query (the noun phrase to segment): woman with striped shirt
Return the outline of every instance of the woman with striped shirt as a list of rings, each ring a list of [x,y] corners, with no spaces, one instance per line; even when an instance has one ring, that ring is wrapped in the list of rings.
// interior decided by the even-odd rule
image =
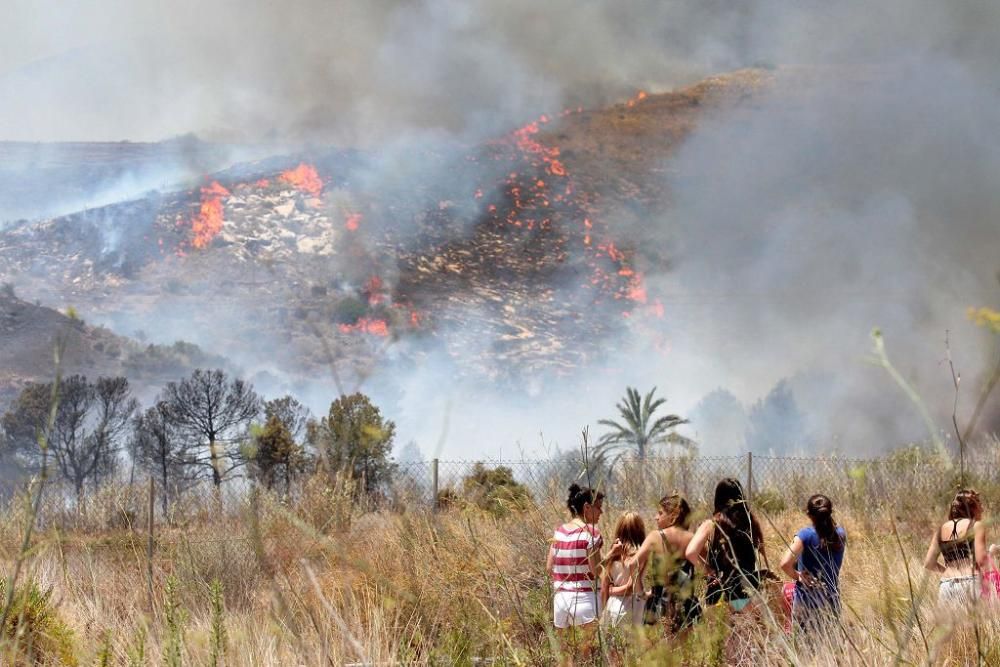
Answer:
[[[571,514],[571,520],[555,528],[547,560],[547,570],[552,577],[554,593],[553,607],[555,627],[559,629],[590,624],[599,618],[599,596],[596,583],[598,579],[603,539],[596,525],[601,515],[604,494],[574,483],[569,489],[567,506]],[[617,541],[611,553],[621,549]]]

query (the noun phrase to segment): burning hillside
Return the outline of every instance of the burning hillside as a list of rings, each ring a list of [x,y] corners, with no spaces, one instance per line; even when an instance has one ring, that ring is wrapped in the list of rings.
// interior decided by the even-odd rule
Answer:
[[[116,327],[152,321],[218,349],[264,359],[307,374],[332,362],[344,373],[363,378],[393,340],[437,340],[466,374],[495,379],[571,370],[599,356],[608,336],[638,320],[653,322],[670,314],[642,280],[645,267],[669,262],[669,248],[640,246],[633,231],[649,217],[662,212],[669,199],[660,177],[665,160],[705,112],[741,105],[770,84],[771,75],[750,70],[667,95],[638,94],[626,103],[599,112],[574,109],[541,118],[482,146],[419,151],[404,158],[419,166],[419,175],[393,181],[374,157],[330,153],[250,164],[214,176],[193,190],[147,198],[10,229],[0,237],[0,279],[13,282],[21,292],[49,303],[71,303]]]

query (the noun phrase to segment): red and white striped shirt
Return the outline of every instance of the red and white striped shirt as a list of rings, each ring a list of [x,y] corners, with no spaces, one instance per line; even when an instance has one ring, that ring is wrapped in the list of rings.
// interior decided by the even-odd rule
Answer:
[[[553,552],[553,563],[552,574],[555,591],[594,591],[594,576],[591,571],[588,554],[601,550],[603,539],[596,525],[585,524],[581,526],[558,526],[554,532],[552,548]]]

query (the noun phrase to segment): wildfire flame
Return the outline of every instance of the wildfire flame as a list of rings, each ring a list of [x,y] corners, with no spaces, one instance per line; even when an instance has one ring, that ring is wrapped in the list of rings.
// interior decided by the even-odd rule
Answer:
[[[357,231],[361,222],[363,218],[362,214],[358,213],[350,213],[346,215],[345,224],[345,228],[349,231]]]
[[[583,192],[577,194],[569,171],[560,158],[560,147],[543,144],[538,137],[543,125],[551,121],[551,116],[543,115],[494,143],[502,149],[513,144],[514,156],[509,158],[516,164],[526,162],[535,170],[512,169],[505,181],[505,190],[510,202],[503,219],[511,227],[524,230],[549,229],[552,221],[549,202],[565,203],[576,209],[582,218],[582,244],[592,273],[586,284],[595,290],[595,299],[600,300],[607,294],[616,300],[627,300],[643,306],[642,311],[648,311],[658,317],[662,317],[662,304],[651,305],[643,277],[632,264],[633,252],[619,249],[611,239],[607,223],[594,218],[593,195]],[[631,108],[649,96],[641,90],[625,104]],[[490,215],[499,213],[496,204],[489,204],[487,210]],[[564,110],[559,117],[583,111],[578,108]],[[479,189],[474,197],[478,199],[483,189]]]
[[[301,163],[294,169],[285,171],[280,174],[278,178],[281,181],[301,191],[314,196],[319,196],[323,188],[323,183],[318,174],[314,166],[305,163]]]
[[[223,186],[214,180],[209,186],[201,188],[201,201],[199,212],[191,221],[192,236],[191,244],[194,248],[201,249],[207,247],[222,228],[224,208],[221,198],[230,196],[230,192]]]
[[[636,104],[644,99],[648,96],[646,92],[640,89],[635,96],[626,102],[626,107],[630,108],[634,107]]]
[[[379,276],[374,275],[369,278],[364,287],[363,292],[367,297],[369,306],[373,307],[378,305],[386,300],[384,284]]]
[[[340,332],[345,334],[358,333],[363,333],[383,337],[389,336],[388,326],[385,320],[373,318],[361,317],[353,324],[339,324],[338,328]]]

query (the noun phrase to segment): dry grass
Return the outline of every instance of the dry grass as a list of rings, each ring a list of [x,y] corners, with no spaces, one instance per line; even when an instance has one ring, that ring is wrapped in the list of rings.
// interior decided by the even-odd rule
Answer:
[[[96,516],[77,517],[89,529],[66,532],[45,529],[37,535],[24,578],[52,591],[56,612],[73,631],[73,645],[79,664],[169,664],[169,645],[176,641],[183,665],[324,665],[356,662],[375,663],[471,664],[478,658],[494,658],[498,664],[551,664],[556,662],[549,587],[542,567],[550,528],[561,519],[557,502],[499,521],[483,513],[451,511],[435,515],[415,508],[403,513],[352,511],[349,498],[314,485],[292,511],[271,497],[263,497],[241,515],[202,513],[197,521],[160,531],[155,552],[153,610],[147,600],[145,535]],[[936,579],[925,574],[919,562],[936,516],[931,510],[898,521],[902,553],[892,532],[893,518],[884,513],[841,516],[852,539],[843,570],[845,633],[822,638],[820,647],[797,644],[766,611],[731,619],[715,608],[688,637],[667,639],[650,631],[636,637],[603,635],[596,661],[611,664],[813,664],[822,665],[921,664],[976,665],[977,628],[983,664],[1000,664],[1000,612],[985,608],[972,617],[946,617],[936,613]],[[776,568],[785,542],[803,522],[801,514],[786,512],[765,521],[771,568]],[[0,527],[0,560],[5,574],[16,552],[23,511],[13,506]],[[167,580],[175,582],[174,602],[180,615],[171,627],[165,612]],[[210,590],[214,581],[222,582],[225,614],[213,616]],[[1,664],[17,664],[15,643],[0,643]],[[608,531],[623,508],[610,508],[602,521]],[[914,577],[907,579],[904,557]]]

